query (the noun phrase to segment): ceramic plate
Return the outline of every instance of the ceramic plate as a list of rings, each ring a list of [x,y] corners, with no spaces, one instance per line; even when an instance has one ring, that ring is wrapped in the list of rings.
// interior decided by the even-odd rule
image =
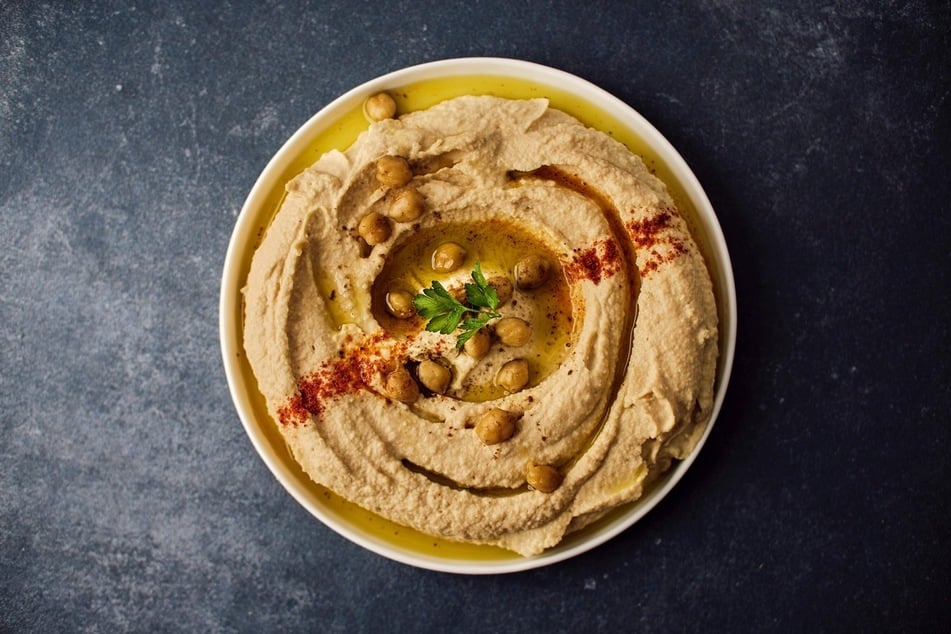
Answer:
[[[438,61],[401,69],[364,83],[333,101],[308,120],[274,155],[254,185],[238,217],[225,260],[220,300],[220,336],[224,365],[233,401],[246,431],[257,452],[287,491],[315,517],[344,537],[380,555],[418,567],[455,573],[480,574],[513,572],[548,565],[584,553],[630,527],[658,503],[680,480],[706,441],[722,405],[732,365],[736,333],[736,302],[732,268],[727,248],[714,211],[699,182],[676,150],[646,119],[628,105],[588,81],[559,70],[524,61],[495,58],[466,58]],[[589,125],[613,135],[641,156],[667,185],[689,223],[705,257],[713,279],[720,321],[720,352],[712,418],[695,451],[686,459],[675,464],[662,480],[640,500],[619,508],[585,529],[567,536],[558,546],[528,559],[495,547],[467,545],[440,540],[397,525],[347,503],[309,479],[292,458],[267,410],[243,351],[241,290],[246,280],[252,254],[282,200],[285,183],[330,149],[345,149],[368,124],[361,107],[367,97],[382,90],[395,95],[403,108],[424,108],[451,97],[467,94],[491,94],[513,98],[548,97],[554,107],[567,111]]]

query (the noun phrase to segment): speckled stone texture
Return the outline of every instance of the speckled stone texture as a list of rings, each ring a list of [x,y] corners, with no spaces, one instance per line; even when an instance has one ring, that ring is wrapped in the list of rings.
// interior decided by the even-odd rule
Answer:
[[[160,631],[938,631],[949,627],[951,503],[951,301],[951,133],[951,17],[948,2],[554,2],[225,2],[6,2],[0,10],[0,631]],[[705,185],[724,227],[736,269],[741,322],[734,378],[720,421],[696,464],[672,494],[634,528],[588,554],[546,569],[498,577],[464,577],[422,571],[383,559],[340,538],[306,513],[277,483],[247,440],[229,397],[218,349],[217,303],[224,252],[239,208],[267,159],[301,123],[340,93],[383,72],[432,59],[474,55],[512,56],[555,66],[595,82],[638,109],[674,143]]]

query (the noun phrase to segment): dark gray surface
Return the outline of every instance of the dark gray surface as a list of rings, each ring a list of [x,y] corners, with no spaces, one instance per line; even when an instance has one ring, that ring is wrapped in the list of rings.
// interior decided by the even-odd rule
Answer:
[[[785,3],[715,2],[613,4],[470,2],[449,9],[446,3],[225,3],[212,9],[191,2],[1,3],[0,12],[0,629],[7,631],[262,631],[310,629],[325,631],[586,631],[939,630],[949,626],[951,323],[948,295],[951,266],[950,10],[946,2]],[[336,95],[381,73],[422,61],[471,55],[517,57],[558,67],[595,82],[638,109],[669,138],[695,170],[718,212],[734,259],[740,306],[740,334],[733,382],[721,417],[700,458],[673,493],[633,529],[582,557],[544,569],[502,577],[470,578],[417,570],[364,551],[322,527],[286,494],[254,452],[238,421],[224,380],[217,338],[217,302],[223,257],[238,209],[266,160],[300,124]]]

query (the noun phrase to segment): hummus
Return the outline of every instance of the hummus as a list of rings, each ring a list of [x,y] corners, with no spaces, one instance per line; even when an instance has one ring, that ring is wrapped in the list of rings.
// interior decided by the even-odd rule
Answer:
[[[429,109],[373,123],[346,152],[331,151],[286,185],[286,197],[254,255],[245,290],[244,346],[267,406],[297,461],[312,479],[358,505],[427,534],[465,542],[498,545],[524,555],[537,554],[621,504],[638,499],[658,476],[693,449],[711,415],[717,356],[717,314],[710,278],[703,260],[665,186],[622,144],[548,105],[545,99],[521,100],[469,96],[449,100]],[[436,281],[467,308],[462,320],[479,315],[485,324],[463,349],[456,344],[465,324],[447,334],[429,330],[418,304],[407,303]],[[481,310],[465,297],[465,284],[477,287],[475,264],[498,296],[497,307]],[[539,279],[519,279],[527,260],[544,263]]]

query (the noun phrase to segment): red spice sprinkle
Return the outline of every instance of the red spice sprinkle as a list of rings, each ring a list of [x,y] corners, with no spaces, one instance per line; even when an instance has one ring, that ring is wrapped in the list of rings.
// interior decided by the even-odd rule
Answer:
[[[668,233],[674,219],[674,214],[669,210],[665,210],[652,217],[641,221],[630,221],[626,227],[637,249],[648,252],[640,269],[640,273],[642,277],[657,270],[661,264],[672,261],[688,251],[683,241],[677,237]]]
[[[306,423],[309,415],[319,417],[325,409],[327,401],[345,394],[350,394],[369,389],[373,378],[392,369],[395,365],[392,355],[404,354],[405,344],[389,350],[390,355],[384,354],[379,345],[386,333],[382,333],[370,338],[366,342],[341,350],[335,357],[324,362],[314,371],[300,379],[298,383],[298,390],[278,412],[280,423],[284,425],[302,425]]]
[[[669,227],[671,219],[670,212],[663,211],[658,214],[642,221],[633,220],[628,223],[628,228],[631,234],[632,238],[639,247],[647,247],[655,243],[658,235],[661,231]]]
[[[599,284],[601,280],[610,277],[619,271],[623,264],[619,247],[616,241],[612,238],[596,241],[592,246],[577,252],[572,261],[565,268],[566,275],[570,281],[582,279],[589,279],[595,284]]]
[[[284,425],[292,425],[297,426],[305,424],[307,420],[308,412],[303,406],[302,400],[300,394],[295,394],[289,401],[289,402],[278,410],[278,415],[280,423]]]

